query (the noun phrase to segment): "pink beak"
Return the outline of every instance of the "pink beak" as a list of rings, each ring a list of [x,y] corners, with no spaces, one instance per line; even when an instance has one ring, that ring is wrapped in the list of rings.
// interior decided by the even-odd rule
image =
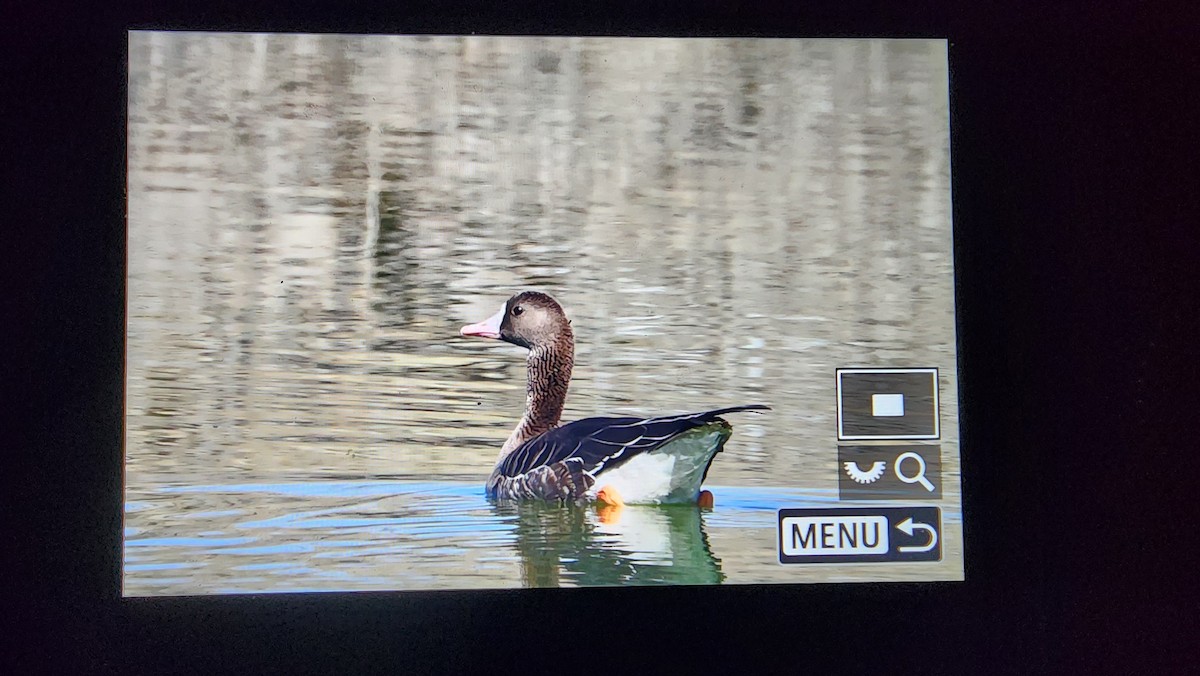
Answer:
[[[500,327],[506,310],[506,306],[502,306],[498,312],[488,319],[482,322],[465,326],[460,329],[460,334],[465,337],[471,336],[495,339],[500,339]]]

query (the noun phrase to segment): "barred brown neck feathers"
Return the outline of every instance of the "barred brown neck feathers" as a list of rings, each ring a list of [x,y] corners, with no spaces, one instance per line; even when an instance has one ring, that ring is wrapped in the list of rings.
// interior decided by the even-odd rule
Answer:
[[[507,453],[529,440],[554,428],[558,425],[565,402],[573,367],[573,338],[568,326],[553,344],[536,346],[530,351],[527,361],[527,393],[526,410],[520,422],[504,446],[502,452]]]
[[[527,400],[524,415],[502,448],[501,458],[527,441],[558,426],[565,401],[573,369],[574,341],[570,323],[558,303],[548,296],[534,292],[525,292],[510,299],[505,308],[506,317],[502,325],[501,338],[530,349],[527,361]]]

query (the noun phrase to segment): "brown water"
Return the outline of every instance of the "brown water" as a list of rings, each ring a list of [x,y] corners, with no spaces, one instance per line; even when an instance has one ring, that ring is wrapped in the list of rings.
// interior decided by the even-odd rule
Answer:
[[[961,577],[945,51],[942,42],[390,38],[135,33],[130,44],[126,593],[136,594],[679,581],[695,583]],[[735,435],[708,475],[718,499],[715,511],[631,508],[610,524],[588,510],[507,510],[485,502],[481,486],[524,403],[524,362],[520,348],[457,336],[459,326],[488,317],[510,294],[530,287],[550,292],[566,306],[577,335],[577,365],[564,419],[601,414],[662,414],[764,402],[773,412],[732,416]],[[946,558],[939,564],[822,567],[800,571],[776,563],[773,510],[837,500],[834,368],[852,366],[940,366]]]

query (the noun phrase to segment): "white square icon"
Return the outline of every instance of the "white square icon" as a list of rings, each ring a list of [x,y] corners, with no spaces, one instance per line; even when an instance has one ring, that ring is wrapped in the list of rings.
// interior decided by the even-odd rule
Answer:
[[[903,394],[874,394],[871,396],[872,416],[877,417],[904,417],[904,398]]]
[[[936,367],[892,368],[849,367],[836,369],[837,423],[837,439],[842,440],[870,440],[935,439],[940,437],[938,372]]]

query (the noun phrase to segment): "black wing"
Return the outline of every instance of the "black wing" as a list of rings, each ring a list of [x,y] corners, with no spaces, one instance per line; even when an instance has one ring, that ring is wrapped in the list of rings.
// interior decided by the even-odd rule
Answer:
[[[495,474],[507,478],[517,477],[546,466],[569,462],[578,465],[582,471],[594,476],[602,470],[615,468],[637,455],[660,447],[683,432],[713,422],[722,414],[750,410],[769,410],[765,405],[747,405],[696,413],[642,419],[631,417],[615,417],[591,418],[573,422],[545,433],[527,442],[512,452],[497,466]]]

